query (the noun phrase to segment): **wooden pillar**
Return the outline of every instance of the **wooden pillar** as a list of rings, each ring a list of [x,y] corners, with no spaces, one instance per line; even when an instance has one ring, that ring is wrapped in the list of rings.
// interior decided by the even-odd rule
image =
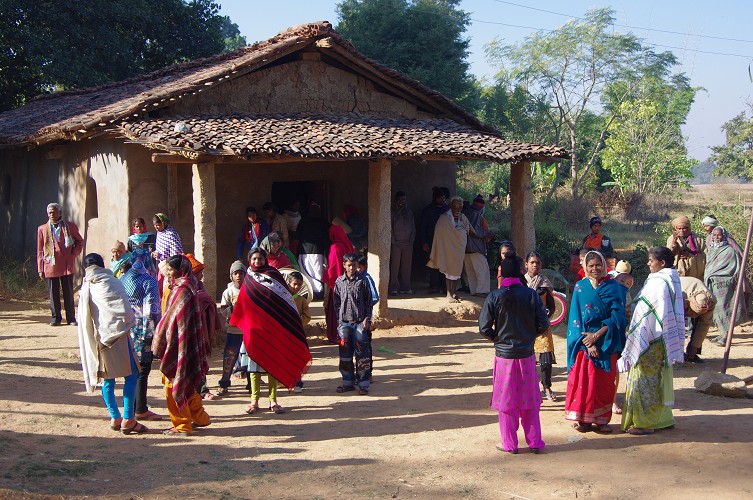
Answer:
[[[368,270],[375,282],[380,299],[373,313],[374,317],[388,317],[388,299],[389,269],[391,242],[391,175],[392,163],[390,159],[380,159],[376,161],[369,162],[368,203],[369,216],[368,239]]]
[[[167,179],[167,214],[173,228],[178,227],[179,220],[178,199],[178,165],[174,163],[166,163]]]
[[[211,163],[200,163],[192,165],[192,173],[194,230],[194,256],[204,264],[206,269],[204,274],[203,283],[208,294],[216,299],[218,269],[217,268],[217,256],[216,245],[217,241],[216,210],[215,165]]]
[[[510,185],[511,234],[511,239],[516,248],[519,255],[523,256],[528,252],[535,249],[536,245],[534,221],[534,202],[531,187],[531,166],[529,161],[522,161],[511,166]]]

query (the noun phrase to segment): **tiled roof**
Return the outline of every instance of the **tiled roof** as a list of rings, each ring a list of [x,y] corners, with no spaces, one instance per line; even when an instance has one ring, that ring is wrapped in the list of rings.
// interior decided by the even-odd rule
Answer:
[[[443,115],[480,130],[494,132],[441,94],[402,74],[372,61],[356,51],[350,43],[333,30],[330,23],[323,21],[293,27],[267,40],[230,53],[213,56],[173,66],[131,79],[94,88],[70,91],[38,97],[22,107],[0,114],[0,146],[33,145],[61,139],[74,140],[96,133],[123,120],[145,118],[149,112],[169,106],[172,101],[185,95],[200,92],[208,85],[216,84],[224,79],[237,77],[269,64],[280,58],[321,41],[363,68],[398,86],[419,101]]]
[[[507,141],[497,135],[483,132],[449,119],[424,119],[382,118],[351,113],[334,115],[277,114],[267,115],[157,119],[123,122],[118,130],[131,139],[151,148],[170,152],[194,159],[206,154],[252,158],[256,156],[269,157],[326,158],[403,158],[408,157],[481,159],[505,163],[528,159],[565,158],[569,155],[564,148]]]

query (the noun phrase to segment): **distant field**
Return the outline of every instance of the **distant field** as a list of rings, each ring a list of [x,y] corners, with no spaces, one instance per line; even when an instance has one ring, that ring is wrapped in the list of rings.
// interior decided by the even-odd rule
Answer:
[[[733,205],[739,201],[746,205],[753,205],[753,184],[706,184],[704,185],[693,185],[688,192],[683,193],[683,201],[685,205],[696,205],[700,202],[717,202],[726,205]]]

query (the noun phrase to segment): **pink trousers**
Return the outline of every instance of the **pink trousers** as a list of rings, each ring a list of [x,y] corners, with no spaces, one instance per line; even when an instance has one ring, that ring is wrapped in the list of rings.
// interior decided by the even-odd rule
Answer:
[[[534,448],[543,449],[545,444],[541,436],[541,428],[538,408],[529,410],[508,410],[508,412],[498,412],[501,438],[503,447],[505,451],[510,451],[518,449],[518,439],[517,432],[520,422],[522,425],[526,442],[529,448]]]

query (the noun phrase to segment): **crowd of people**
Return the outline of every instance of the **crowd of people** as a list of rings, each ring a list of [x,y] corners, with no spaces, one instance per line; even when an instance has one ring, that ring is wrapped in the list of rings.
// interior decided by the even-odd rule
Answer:
[[[341,385],[334,390],[368,395],[372,378],[371,324],[373,307],[380,299],[367,269],[365,225],[354,206],[347,205],[331,223],[322,218],[320,205],[312,199],[303,217],[296,202],[281,214],[265,203],[263,218],[250,206],[237,243],[237,260],[232,263],[219,306],[203,287],[204,264],[183,250],[181,238],[164,213],[153,214],[151,233],[144,218],[136,217],[126,243],[114,241],[108,262],[98,253],[86,254],[77,321],[73,301],[74,260],[84,247],[76,225],[63,219],[60,206],[52,202],[47,208],[48,221],[38,228],[38,274],[49,283],[51,326],[61,326],[60,287],[63,295],[67,323],[78,327],[84,381],[88,392],[100,388],[113,430],[129,435],[148,431],[143,422],[163,420],[147,403],[148,376],[157,357],[171,426],[162,432],[179,436],[212,423],[203,402],[227,395],[233,373],[245,378],[251,399],[245,413],[259,413],[263,374],[267,374],[268,411],[277,414],[286,412],[277,399],[278,386],[300,393],[312,358],[303,328],[311,319],[309,302],[323,297],[328,341],[338,346]],[[636,436],[674,427],[672,373],[673,363],[702,363],[701,351],[711,324],[720,328],[715,343],[725,343],[743,252],[712,215],[702,219],[707,237],[692,233],[688,217],[677,217],[665,247],[653,247],[648,253],[649,277],[634,300],[630,295],[633,280],[629,263],[617,260],[611,240],[601,232],[602,220],[594,216],[578,255],[578,280],[574,285],[567,326],[567,383],[564,414],[577,432],[610,433],[612,414],[622,414],[621,429]],[[558,401],[551,382],[555,348],[549,318],[555,313],[554,286],[542,272],[542,256],[534,250],[521,258],[510,241],[501,242],[496,291],[491,291],[487,247],[493,235],[484,216],[484,198],[480,195],[469,202],[434,187],[431,203],[422,210],[417,227],[403,191],[396,192],[393,210],[389,294],[410,294],[414,242],[425,254],[431,293],[444,293],[450,303],[457,303],[461,278],[472,295],[487,296],[478,320],[481,334],[495,343],[491,407],[498,411],[502,451],[518,453],[517,428],[522,423],[529,448],[536,454],[544,447],[538,413],[543,400]],[[223,331],[222,372],[214,394],[206,381],[214,338]],[[628,373],[623,408],[617,404],[618,373]],[[122,413],[115,398],[115,379],[124,378]],[[741,300],[736,323],[748,314]],[[691,339],[685,347],[686,325]]]
[[[632,268],[625,260],[615,264],[614,250],[608,237],[601,233],[601,218],[595,217],[590,220],[591,233],[586,236],[579,252],[579,280],[574,284],[567,327],[567,389],[565,399],[565,417],[577,432],[612,433],[610,422],[614,413],[621,414],[621,430],[633,435],[645,435],[674,427],[673,366],[682,363],[703,363],[699,355],[712,321],[719,328],[720,336],[713,341],[724,346],[731,320],[734,291],[739,279],[743,279],[743,290],[750,287],[740,275],[742,250],[711,214],[702,220],[708,236],[704,239],[691,232],[689,218],[679,217],[672,221],[673,231],[665,246],[652,247],[648,252],[647,264],[650,273],[638,295],[632,300],[629,290],[633,287]],[[557,396],[551,391],[551,365],[555,363],[549,319],[554,305],[547,301],[553,285],[541,273],[541,257],[535,251],[520,259],[511,243],[505,241],[500,248],[502,263],[499,269],[499,287],[486,298],[479,320],[480,333],[495,344],[491,406],[499,412],[501,442],[497,449],[514,454],[518,453],[517,429],[522,424],[527,445],[534,454],[544,448],[539,417],[542,395],[553,401]],[[622,409],[617,404],[618,373],[627,373],[626,390]],[[736,324],[744,318],[747,299],[741,299]]]

